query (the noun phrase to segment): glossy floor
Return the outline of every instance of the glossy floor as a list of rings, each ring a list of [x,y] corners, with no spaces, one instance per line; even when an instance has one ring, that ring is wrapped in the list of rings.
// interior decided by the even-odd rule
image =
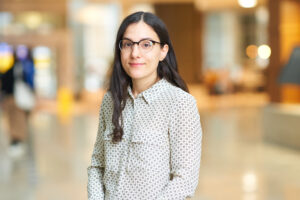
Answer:
[[[300,151],[269,144],[263,141],[262,120],[262,109],[267,101],[264,95],[247,94],[219,97],[208,97],[198,93],[197,88],[191,87],[191,91],[197,98],[204,132],[203,139],[203,154],[198,187],[193,200],[300,200]],[[77,200],[86,199],[86,184],[87,180],[86,169],[89,164],[97,127],[98,119],[97,112],[85,112],[74,114],[69,122],[61,123],[55,113],[39,111],[31,115],[29,128],[30,134],[26,156],[18,159],[11,159],[8,155],[5,122],[1,112],[0,143],[0,200]]]

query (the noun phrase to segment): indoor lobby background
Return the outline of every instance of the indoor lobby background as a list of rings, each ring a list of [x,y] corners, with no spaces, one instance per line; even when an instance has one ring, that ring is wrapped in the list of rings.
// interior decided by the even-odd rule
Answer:
[[[11,157],[9,150],[7,118],[0,106],[0,200],[73,200],[86,199],[87,169],[89,165],[97,131],[98,115],[102,97],[105,91],[107,73],[113,59],[114,41],[119,24],[124,17],[133,12],[139,10],[155,12],[166,23],[173,43],[178,61],[180,74],[188,84],[191,94],[196,97],[203,128],[202,159],[198,186],[193,200],[300,200],[300,0],[294,0],[117,0],[0,0],[0,68],[5,66],[13,53],[4,49],[14,49],[19,45],[25,45],[30,48],[33,56],[35,71],[35,89],[36,105],[29,115],[27,129],[29,133],[26,142],[26,151],[22,157]]]

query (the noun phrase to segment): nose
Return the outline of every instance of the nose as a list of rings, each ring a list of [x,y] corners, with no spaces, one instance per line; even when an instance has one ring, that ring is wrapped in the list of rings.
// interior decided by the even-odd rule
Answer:
[[[138,44],[134,44],[132,47],[131,56],[134,57],[139,57],[141,52],[140,51]]]

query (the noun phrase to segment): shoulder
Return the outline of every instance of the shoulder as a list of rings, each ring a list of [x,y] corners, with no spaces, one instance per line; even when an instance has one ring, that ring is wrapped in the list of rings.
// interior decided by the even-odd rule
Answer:
[[[190,124],[187,121],[194,119],[198,119],[199,115],[196,99],[190,94],[182,89],[170,84],[168,87],[168,90],[165,91],[166,98],[168,102],[167,106],[169,109],[170,125],[173,126],[177,126],[180,122],[182,125],[182,122],[187,122],[186,124]]]
[[[196,103],[196,101],[195,99],[192,95],[178,87],[175,86],[170,83],[168,83],[168,87],[165,91],[164,93],[165,97],[176,104],[179,102],[184,102],[186,104],[192,104]]]
[[[104,97],[103,95],[102,103],[105,103],[112,102],[112,96],[110,91],[106,91],[108,92],[105,92]]]
[[[110,93],[109,91],[105,93],[102,99],[101,105],[101,109],[104,110],[111,110],[113,106],[113,101],[112,97],[111,92]]]

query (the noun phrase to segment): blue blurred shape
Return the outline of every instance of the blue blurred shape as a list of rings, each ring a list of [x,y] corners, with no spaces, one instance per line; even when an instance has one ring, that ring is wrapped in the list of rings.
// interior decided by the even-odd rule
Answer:
[[[292,53],[286,66],[282,69],[279,79],[280,83],[287,83],[296,84],[300,85],[300,46],[294,48]]]

